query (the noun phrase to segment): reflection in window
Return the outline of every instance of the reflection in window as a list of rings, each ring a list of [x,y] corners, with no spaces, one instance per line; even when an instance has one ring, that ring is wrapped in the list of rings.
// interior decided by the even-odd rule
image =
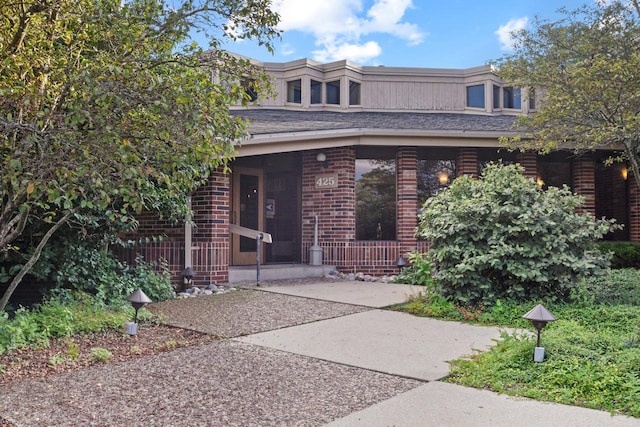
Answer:
[[[432,159],[420,159],[417,164],[418,206],[422,207],[427,199],[435,195],[439,192],[448,187],[456,176],[456,163],[454,159],[442,159],[438,160]]]
[[[500,107],[500,86],[494,85],[493,86],[493,108],[495,109],[499,109]]]
[[[322,82],[314,80],[311,80],[310,85],[310,92],[311,96],[310,103],[313,104],[321,104],[322,102]]]
[[[503,89],[503,107],[506,108],[517,109],[521,109],[521,88],[505,87]]]
[[[485,87],[483,83],[482,85],[467,86],[467,107],[478,108],[485,108],[485,98],[484,89]]]
[[[356,240],[396,240],[396,170],[395,159],[356,159]]]
[[[301,80],[300,79],[287,82],[287,102],[294,103],[301,103]]]
[[[359,105],[361,104],[360,95],[361,91],[360,90],[361,86],[359,82],[349,81],[349,105]]]
[[[242,86],[249,101],[250,102],[255,102],[258,98],[258,94],[255,88],[255,80],[249,79],[244,79],[242,82]]]
[[[572,187],[572,183],[571,162],[568,160],[562,160],[555,158],[549,158],[541,157],[538,159],[537,168],[538,172],[537,181],[540,188],[545,189],[552,187],[558,187],[560,188],[566,185],[570,188]]]
[[[326,103],[329,104],[340,105],[340,82],[338,79],[337,81],[327,82],[326,85],[326,98],[327,96]]]

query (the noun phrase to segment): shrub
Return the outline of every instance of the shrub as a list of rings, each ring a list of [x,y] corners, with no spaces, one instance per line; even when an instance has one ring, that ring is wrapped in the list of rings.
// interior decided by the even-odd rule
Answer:
[[[612,269],[608,274],[603,276],[586,278],[581,287],[577,289],[574,295],[575,299],[586,303],[607,304],[624,304],[637,306],[640,305],[640,270],[628,268],[626,269]]]
[[[396,282],[405,284],[420,285],[429,287],[433,287],[435,283],[432,272],[431,262],[428,257],[426,257],[422,254],[417,252],[409,254],[409,265],[403,268],[401,272],[396,277]]]
[[[40,346],[46,345],[51,338],[121,328],[129,316],[126,312],[104,310],[96,301],[93,296],[77,293],[64,293],[64,297],[50,298],[38,307],[30,309],[20,308],[16,311],[14,317],[10,320],[7,312],[0,312],[0,354],[10,350],[31,345]]]
[[[126,297],[137,289],[141,289],[154,301],[160,301],[170,299],[174,294],[166,261],[162,260],[158,262],[147,262],[139,255],[136,260],[136,267],[132,267],[118,260],[111,252],[100,250],[85,244],[79,243],[69,247],[65,255],[68,257],[58,270],[55,277],[58,290],[67,289],[85,292],[96,296],[99,301],[108,306],[118,306],[126,303]]]
[[[621,242],[605,241],[598,243],[598,248],[604,253],[612,253],[611,267],[615,269],[632,268],[640,268],[640,243],[634,242]]]
[[[592,215],[576,212],[585,203],[582,197],[572,194],[568,188],[551,188],[541,191],[533,180],[523,175],[524,167],[517,165],[488,164],[479,178],[461,177],[456,179],[448,189],[427,200],[419,217],[418,236],[431,241],[429,255],[439,290],[444,296],[462,304],[477,304],[492,305],[498,299],[567,298],[574,283],[583,277],[601,274],[608,266],[608,256],[599,251],[594,242],[616,227],[612,220],[595,220]]]

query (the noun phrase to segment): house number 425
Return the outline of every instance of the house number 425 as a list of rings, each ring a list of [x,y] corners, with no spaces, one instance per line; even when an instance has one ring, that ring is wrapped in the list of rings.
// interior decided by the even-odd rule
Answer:
[[[338,184],[338,180],[337,175],[331,174],[333,175],[326,175],[316,176],[315,179],[315,188],[336,188]]]

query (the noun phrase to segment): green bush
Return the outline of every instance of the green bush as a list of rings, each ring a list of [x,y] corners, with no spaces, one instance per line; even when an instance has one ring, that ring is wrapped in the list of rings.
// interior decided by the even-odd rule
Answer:
[[[594,219],[592,215],[576,212],[585,203],[582,197],[572,194],[568,188],[551,187],[545,191],[540,190],[532,179],[523,176],[524,168],[519,165],[488,164],[479,178],[461,177],[456,179],[448,189],[427,200],[420,215],[417,235],[431,242],[429,254],[440,294],[463,305],[493,305],[497,299],[529,300],[539,298],[567,298],[573,285],[583,277],[599,275],[608,268],[609,257],[599,251],[594,242],[616,227],[612,221]]]
[[[136,267],[132,267],[120,261],[110,252],[97,249],[79,242],[75,245],[70,245],[65,255],[67,257],[57,271],[55,277],[57,290],[68,289],[85,292],[96,296],[99,301],[108,306],[115,306],[126,304],[126,297],[136,290],[141,289],[154,301],[160,301],[172,298],[174,289],[171,283],[167,263],[163,260],[154,263],[146,262],[140,255],[136,260]]]
[[[632,268],[640,268],[640,243],[634,242],[624,242],[604,241],[598,243],[598,248],[604,253],[612,253],[611,267],[615,269]]]
[[[130,312],[120,311],[112,311],[99,307],[103,306],[92,296],[76,292],[76,293],[64,293],[64,297],[50,298],[38,307],[30,309],[20,308],[15,312],[14,317],[10,319],[7,312],[0,312],[0,354],[16,348],[20,348],[32,345],[39,346],[45,346],[51,338],[96,332],[105,330],[122,328],[122,326],[130,316]]]
[[[435,283],[432,272],[431,262],[427,257],[420,253],[409,253],[409,265],[403,268],[400,273],[396,277],[396,282],[406,284],[427,286],[428,287],[433,287]]]
[[[590,277],[585,279],[581,287],[577,288],[574,294],[575,299],[584,301],[585,303],[606,304],[624,304],[640,306],[640,270],[628,268],[624,269],[611,269],[608,274],[598,277]]]

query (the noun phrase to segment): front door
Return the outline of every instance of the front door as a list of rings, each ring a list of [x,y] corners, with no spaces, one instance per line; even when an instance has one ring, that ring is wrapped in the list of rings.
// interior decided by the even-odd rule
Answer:
[[[235,167],[233,171],[233,199],[231,215],[231,223],[256,230],[264,231],[263,173],[262,169]],[[231,233],[232,256],[231,265],[245,265],[256,264],[256,240]],[[262,249],[260,263],[264,263],[264,253]]]

